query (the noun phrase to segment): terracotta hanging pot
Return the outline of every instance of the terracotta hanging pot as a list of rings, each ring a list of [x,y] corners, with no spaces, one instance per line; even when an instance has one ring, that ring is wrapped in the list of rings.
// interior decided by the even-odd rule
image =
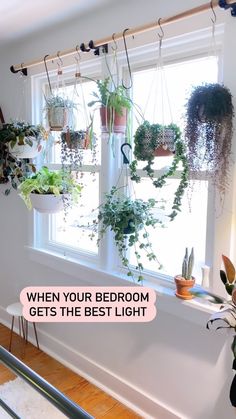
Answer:
[[[176,287],[176,293],[175,293],[177,297],[185,300],[189,300],[193,298],[193,296],[189,290],[194,287],[195,282],[195,278],[193,276],[191,280],[187,280],[180,275],[176,275],[174,279],[175,279]]]
[[[62,141],[66,142],[67,147],[71,149],[72,150],[79,150],[77,149],[85,150],[89,148],[90,143],[90,139],[89,135],[87,131],[74,131],[66,130],[68,131],[62,133],[61,135]]]
[[[173,156],[174,152],[164,148],[165,147],[162,146],[158,147],[158,148],[154,150],[154,156],[157,157],[164,157]]]
[[[158,136],[158,143],[160,144],[154,151],[154,156],[160,157],[173,156],[175,148],[175,132],[170,128],[164,128],[164,129]]]
[[[127,120],[127,109],[123,107],[122,110],[122,114],[120,115],[111,108],[101,107],[100,109],[101,125],[101,129],[102,133],[118,133],[125,134],[126,130]]]

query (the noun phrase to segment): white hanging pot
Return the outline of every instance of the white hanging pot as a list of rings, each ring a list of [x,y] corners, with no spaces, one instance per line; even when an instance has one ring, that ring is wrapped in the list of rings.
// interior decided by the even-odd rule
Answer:
[[[57,196],[56,196],[52,194],[41,194],[31,193],[30,196],[32,207],[36,210],[41,213],[49,213],[47,214],[57,213],[63,210],[63,195]]]
[[[64,127],[68,125],[69,119],[69,112],[68,108],[60,107],[54,107],[47,109],[47,113],[48,121],[49,126],[52,131],[59,131],[63,130]]]
[[[31,159],[37,157],[37,155],[41,152],[42,148],[42,146],[36,138],[32,136],[28,136],[30,137],[25,137],[24,142],[26,138],[32,145],[25,143],[21,145],[20,146],[17,142],[13,147],[9,144],[9,150],[11,154],[15,157],[19,159]]]

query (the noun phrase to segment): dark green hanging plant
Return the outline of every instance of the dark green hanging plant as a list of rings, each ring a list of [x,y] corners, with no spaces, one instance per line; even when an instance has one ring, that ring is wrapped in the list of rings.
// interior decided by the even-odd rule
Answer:
[[[231,148],[233,132],[233,121],[234,111],[231,92],[225,86],[218,84],[205,84],[194,88],[187,103],[186,128],[185,135],[186,139],[188,162],[191,173],[197,172],[206,171],[219,192],[221,198],[223,198],[229,182],[229,175],[231,159]]]

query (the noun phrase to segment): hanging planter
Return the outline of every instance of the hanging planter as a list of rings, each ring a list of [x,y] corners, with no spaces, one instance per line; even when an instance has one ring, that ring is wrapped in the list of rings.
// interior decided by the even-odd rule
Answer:
[[[185,256],[182,265],[182,274],[180,275],[175,276],[176,290],[176,296],[181,299],[185,300],[189,300],[193,298],[193,294],[191,294],[190,289],[193,288],[193,287],[195,283],[195,279],[192,275],[193,266],[194,262],[194,254],[193,247],[189,256],[188,253],[188,249],[186,248]]]
[[[175,192],[172,208],[172,212],[168,215],[172,221],[181,209],[182,198],[187,187],[189,178],[188,177],[189,173],[188,164],[185,151],[185,147],[181,139],[181,133],[179,128],[176,124],[171,124],[167,126],[163,126],[159,124],[151,124],[147,121],[144,121],[144,123],[138,127],[134,137],[134,141],[135,145],[134,154],[136,158],[130,165],[131,180],[138,182],[142,181],[137,172],[138,161],[147,161],[147,164],[143,168],[156,188],[161,188],[166,184],[166,180],[170,177],[173,176],[178,169],[180,163],[182,164],[182,168],[180,180],[177,190]],[[153,177],[155,173],[153,167],[156,155],[161,156],[173,156],[172,164],[164,174],[157,178]]]
[[[101,126],[101,132],[104,133],[110,133],[112,132],[116,134],[125,134],[126,130],[127,122],[126,124],[127,118],[127,109],[124,107],[121,108],[120,113],[116,112],[113,108],[104,107],[104,106],[100,108]]]
[[[17,186],[22,179],[30,175],[36,170],[34,165],[23,160],[19,160],[9,152],[9,140],[15,138],[15,134],[4,127],[0,132],[0,178],[1,192],[8,196],[12,188],[17,190]]]
[[[30,195],[30,199],[32,207],[36,210],[41,213],[49,213],[47,214],[57,213],[63,210],[63,195],[57,196],[50,194],[40,195],[42,194],[31,193]]]
[[[86,150],[90,147],[91,143],[91,140],[88,131],[82,130],[76,131],[68,129],[67,130],[61,133],[61,139],[63,144],[70,149],[75,150]]]
[[[117,187],[113,187],[110,192],[105,195],[105,201],[99,208],[98,220],[94,222],[93,226],[95,231],[99,230],[99,243],[106,232],[110,230],[114,233],[114,238],[117,249],[123,265],[128,271],[127,275],[133,278],[135,277],[132,271],[127,258],[126,253],[130,248],[134,248],[137,262],[135,270],[138,275],[138,282],[143,280],[142,272],[144,268],[141,259],[142,250],[146,254],[149,260],[154,260],[158,263],[157,259],[152,250],[152,246],[148,238],[147,227],[154,227],[161,223],[153,214],[153,210],[156,205],[156,201],[152,199],[145,201],[141,199],[132,199],[128,197],[119,195]],[[94,238],[94,231],[90,236]]]
[[[91,150],[92,156],[92,161],[95,166],[96,162],[96,151],[97,137],[90,129],[86,130],[82,130],[76,131],[67,129],[67,130],[61,133],[61,160],[63,169],[71,171],[75,171],[77,176],[83,164],[84,155],[84,151]]]
[[[124,87],[120,85],[116,86],[113,85],[113,90],[108,87],[112,82],[108,77],[103,81],[97,80],[98,93],[94,91],[93,96],[96,98],[87,105],[89,106],[93,106],[96,104],[100,104],[101,128],[102,133],[107,133],[110,135],[114,133],[118,133],[125,134],[127,130],[128,113],[131,109],[132,103],[130,99],[127,95],[127,91]]]
[[[76,106],[71,100],[63,98],[59,96],[52,96],[46,99],[46,104],[45,108],[47,121],[49,127],[51,131],[61,131],[67,126],[73,125],[73,110]]]
[[[69,205],[73,202],[77,202],[82,188],[73,178],[69,173],[62,171],[55,172],[49,171],[48,167],[44,167],[33,176],[23,181],[19,186],[20,195],[29,209],[33,208],[42,213],[55,213],[60,211]]]
[[[9,150],[12,155],[19,159],[29,159],[36,158],[39,153],[40,153],[42,149],[42,145],[38,143],[37,139],[35,137],[29,136],[25,137],[24,141],[25,143],[21,145],[22,144],[17,143],[12,147],[10,142],[9,146]]]
[[[181,135],[180,130],[175,124],[171,124],[167,126],[165,126],[158,124],[151,124],[147,121],[143,121],[145,122],[139,126],[135,133],[134,138],[135,149],[134,150],[134,154],[137,159],[142,161],[147,160],[153,160],[155,156],[166,156],[173,155],[175,150],[175,142],[179,139]]]
[[[190,170],[194,172],[207,171],[213,182],[223,199],[229,180],[230,161],[233,130],[233,122],[234,110],[232,100],[232,96],[229,89],[219,84],[205,84],[194,89],[188,101],[187,106],[186,138],[188,154],[188,161]]]
[[[26,159],[35,158],[41,152],[42,148],[43,140],[47,140],[47,134],[43,127],[39,125],[31,125],[27,123],[15,121],[15,122],[8,124],[4,124],[3,128],[0,132],[0,140],[8,144],[9,150],[12,156],[18,159]]]

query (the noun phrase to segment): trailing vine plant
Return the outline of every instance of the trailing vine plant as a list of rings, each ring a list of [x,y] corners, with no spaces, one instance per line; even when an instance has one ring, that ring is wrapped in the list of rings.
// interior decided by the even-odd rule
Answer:
[[[187,103],[186,131],[185,133],[187,148],[187,154],[189,167],[192,173],[199,173],[206,170],[221,197],[219,198],[223,199],[229,183],[229,175],[231,159],[231,148],[233,132],[233,121],[234,111],[231,93],[228,88],[219,84],[205,84],[194,88]]]
[[[138,275],[137,279],[139,282],[144,279],[142,273],[144,267],[141,261],[142,253],[146,254],[149,261],[155,260],[161,269],[161,266],[152,250],[152,246],[149,240],[149,235],[147,229],[150,226],[154,228],[163,223],[153,215],[153,210],[157,203],[155,199],[151,199],[144,201],[141,199],[133,199],[129,197],[118,194],[120,188],[113,186],[110,192],[106,194],[104,202],[99,208],[98,219],[93,221],[93,230],[90,237],[94,239],[95,231],[99,233],[98,246],[106,231],[111,230],[114,234],[114,239],[123,267],[128,270],[127,275],[135,280],[135,275],[132,270],[127,254],[129,249],[133,247],[136,259],[136,263],[135,270]]]
[[[137,169],[138,161],[147,161],[147,165],[142,168],[147,174],[152,181],[154,187],[161,188],[166,184],[167,179],[175,174],[180,164],[182,163],[182,168],[179,185],[175,192],[172,207],[172,212],[169,214],[170,220],[173,220],[181,209],[182,198],[188,185],[189,175],[189,168],[184,144],[181,138],[181,132],[178,126],[173,123],[167,126],[165,126],[158,124],[151,124],[147,121],[144,121],[144,123],[138,127],[134,137],[134,142],[135,146],[134,150],[134,154],[136,158],[130,165],[131,180],[138,182],[140,182],[141,178],[137,173]],[[172,163],[166,172],[156,179],[153,167],[155,156],[155,150],[163,146],[173,152],[173,159]]]

